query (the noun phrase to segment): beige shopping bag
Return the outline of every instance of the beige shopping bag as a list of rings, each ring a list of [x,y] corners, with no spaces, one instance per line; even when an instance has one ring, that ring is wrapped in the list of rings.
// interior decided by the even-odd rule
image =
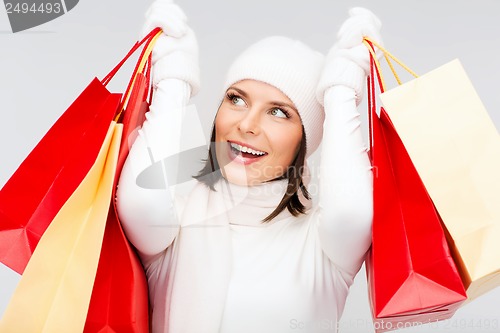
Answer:
[[[458,257],[457,262],[462,269],[464,282],[470,300],[500,285],[500,137],[488,114],[459,61],[455,60],[417,78],[380,95],[383,104],[402,140],[453,240]]]
[[[109,207],[122,132],[122,125],[112,122],[95,162],[81,183],[60,210],[43,235],[29,262],[0,322],[0,332],[66,332],[70,333],[83,331],[98,265]]]

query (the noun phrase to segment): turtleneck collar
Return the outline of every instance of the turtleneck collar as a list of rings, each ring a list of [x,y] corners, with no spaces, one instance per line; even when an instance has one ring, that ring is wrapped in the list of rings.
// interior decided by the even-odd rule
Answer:
[[[225,178],[221,177],[214,185],[215,190],[221,194],[227,209],[227,215],[229,219],[229,223],[233,225],[243,225],[255,227],[266,227],[292,215],[286,208],[276,217],[267,223],[263,223],[262,220],[273,212],[281,201],[286,191],[288,183],[288,179],[276,180],[251,186],[243,186],[230,183]],[[304,198],[300,196],[301,202],[308,207],[310,202],[305,202]]]

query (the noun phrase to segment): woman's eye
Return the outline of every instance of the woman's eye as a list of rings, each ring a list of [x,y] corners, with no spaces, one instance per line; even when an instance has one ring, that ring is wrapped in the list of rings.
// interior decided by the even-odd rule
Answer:
[[[285,111],[281,109],[277,108],[275,108],[270,111],[271,115],[281,118],[289,118],[289,114]]]
[[[232,95],[234,96],[230,96],[230,101],[231,99],[232,104],[239,106],[244,106],[245,104],[244,100],[240,97],[236,96]]]

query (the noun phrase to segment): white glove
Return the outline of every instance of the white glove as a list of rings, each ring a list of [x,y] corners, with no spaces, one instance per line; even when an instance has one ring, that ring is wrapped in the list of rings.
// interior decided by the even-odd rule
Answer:
[[[154,28],[159,27],[163,30],[163,34],[158,38],[153,49],[152,57],[153,69],[153,82],[155,86],[161,81],[165,79],[173,78],[185,81],[191,86],[191,96],[196,95],[200,87],[200,73],[198,57],[198,44],[194,32],[187,24],[187,17],[180,7],[171,0],[156,0],[147,11],[145,16],[146,20],[142,30],[142,36],[146,36]]]
[[[354,90],[356,94],[356,104],[358,105],[362,100],[364,88],[366,84],[366,77],[370,72],[370,57],[368,49],[362,42],[364,37],[368,37],[378,44],[382,45],[382,40],[380,34],[381,22],[372,12],[364,8],[358,7],[349,10],[350,17],[343,23],[337,35],[338,41],[330,50],[326,58],[325,65],[320,79],[318,85],[316,93],[318,101],[323,104],[325,91],[330,87],[336,85],[344,85]],[[380,52],[376,55],[380,56]]]

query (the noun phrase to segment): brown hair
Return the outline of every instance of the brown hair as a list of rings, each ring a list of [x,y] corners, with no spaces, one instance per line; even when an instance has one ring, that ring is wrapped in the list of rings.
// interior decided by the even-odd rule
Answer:
[[[286,191],[282,199],[276,208],[271,214],[264,218],[262,222],[266,223],[278,216],[286,207],[293,216],[298,216],[305,213],[305,207],[300,201],[298,194],[299,189],[305,198],[309,200],[310,196],[303,182],[302,173],[305,167],[306,145],[306,140],[304,128],[302,128],[302,138],[299,150],[294,160],[283,175],[270,181],[288,178],[288,183]],[[215,143],[216,133],[214,124],[212,131],[207,159],[204,166],[194,178],[208,186],[210,189],[215,191],[214,184],[219,180],[222,175],[215,154]]]

